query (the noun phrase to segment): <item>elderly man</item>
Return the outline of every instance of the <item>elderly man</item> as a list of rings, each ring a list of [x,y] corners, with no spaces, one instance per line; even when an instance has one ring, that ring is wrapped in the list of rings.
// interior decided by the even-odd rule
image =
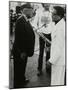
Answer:
[[[15,39],[13,47],[13,51],[14,61],[14,88],[20,88],[24,87],[25,83],[26,85],[29,80],[26,79],[25,74],[26,67],[27,63],[27,58],[32,56],[34,52],[34,47],[35,39],[35,35],[32,28],[31,24],[29,22],[29,17],[30,19],[33,15],[33,10],[30,4],[28,2],[26,5],[25,3],[22,7],[21,5],[21,14],[22,12],[21,18],[20,16],[16,22],[15,31]]]

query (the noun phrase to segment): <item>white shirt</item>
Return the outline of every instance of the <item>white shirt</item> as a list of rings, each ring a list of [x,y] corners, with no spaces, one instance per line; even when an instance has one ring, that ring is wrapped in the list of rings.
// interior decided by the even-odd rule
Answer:
[[[50,12],[48,11],[44,11],[44,8],[40,8],[42,9],[38,9],[36,12],[36,15],[34,19],[33,26],[34,27],[36,28],[34,29],[40,28],[41,26],[42,28],[37,31],[40,32],[42,33],[42,32],[46,34],[52,33],[51,32],[51,27],[52,17]],[[48,28],[47,30],[45,26],[42,27],[42,25],[44,25],[45,23],[47,27],[50,27]],[[49,26],[49,25],[50,25],[51,26]]]
[[[46,34],[53,33],[51,32],[55,30],[55,23],[53,22],[48,23],[50,24],[46,24],[48,25],[43,27],[36,32],[38,32]]]

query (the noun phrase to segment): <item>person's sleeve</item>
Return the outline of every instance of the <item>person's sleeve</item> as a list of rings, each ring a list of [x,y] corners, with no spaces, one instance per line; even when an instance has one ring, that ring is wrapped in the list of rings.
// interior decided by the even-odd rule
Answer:
[[[37,32],[44,33],[46,34],[46,32],[50,32],[51,33],[55,28],[55,27],[54,23],[51,23],[47,26],[44,25],[41,29],[40,27],[39,31],[38,29]]]
[[[27,33],[25,29],[25,25],[23,21],[18,21],[16,24],[15,34],[15,38],[17,45],[18,48],[19,46],[20,51],[25,51],[26,43],[26,38],[27,36],[26,35]]]
[[[58,61],[60,57],[60,53],[61,53],[57,47],[55,48],[57,49],[53,49],[52,53],[51,51],[51,56],[49,60],[49,61],[51,64],[55,64],[57,61],[57,59]]]
[[[61,39],[57,37],[59,37],[58,34],[53,38],[55,40],[52,41],[51,50],[51,56],[49,60],[49,62],[53,64],[57,63],[57,61],[58,61],[60,57],[62,52],[61,48],[61,44],[62,44],[60,40]]]

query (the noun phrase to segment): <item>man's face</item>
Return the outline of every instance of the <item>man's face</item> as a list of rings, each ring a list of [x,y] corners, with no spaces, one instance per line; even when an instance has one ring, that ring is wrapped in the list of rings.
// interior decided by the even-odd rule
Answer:
[[[28,17],[26,18],[31,18],[33,16],[34,10],[31,8],[24,8],[23,13]]]
[[[60,16],[57,15],[57,11],[54,9],[52,12],[52,19],[55,23],[56,22],[60,20]]]

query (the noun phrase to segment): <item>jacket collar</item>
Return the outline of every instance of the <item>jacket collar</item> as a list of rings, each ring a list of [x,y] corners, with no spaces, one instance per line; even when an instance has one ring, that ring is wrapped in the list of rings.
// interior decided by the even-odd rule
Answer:
[[[29,20],[26,16],[25,14],[22,15],[28,23]]]

